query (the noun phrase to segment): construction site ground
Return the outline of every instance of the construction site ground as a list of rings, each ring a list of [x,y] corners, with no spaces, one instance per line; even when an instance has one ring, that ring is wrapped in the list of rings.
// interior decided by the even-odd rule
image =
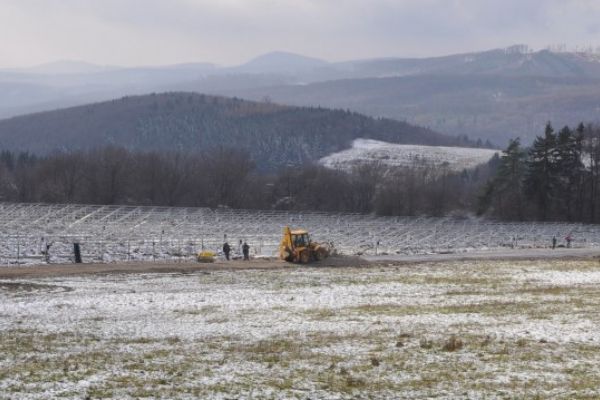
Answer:
[[[88,263],[78,264],[59,264],[0,267],[0,279],[47,277],[77,275],[96,274],[159,273],[191,273],[201,271],[236,270],[287,269],[299,266],[274,259],[254,259],[250,261],[235,260],[227,261],[218,260],[212,263],[184,262],[136,262],[92,264]],[[320,262],[310,264],[309,267],[365,267],[453,261],[482,260],[524,260],[586,258],[600,257],[600,250],[590,249],[573,249],[559,248],[554,250],[550,249],[510,249],[499,251],[483,251],[467,253],[404,255],[352,256],[331,257]]]

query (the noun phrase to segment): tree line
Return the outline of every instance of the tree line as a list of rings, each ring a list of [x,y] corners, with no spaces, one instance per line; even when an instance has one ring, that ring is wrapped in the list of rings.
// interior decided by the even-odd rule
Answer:
[[[358,165],[349,171],[334,170],[312,163],[284,167],[274,172],[264,172],[245,150],[223,147],[210,151],[190,153],[186,152],[134,151],[112,146],[93,150],[64,152],[43,156],[5,151],[0,152],[0,201],[97,204],[121,204],[167,206],[218,207],[372,213],[380,215],[399,215],[463,216],[475,214],[503,220],[525,220],[598,222],[600,214],[600,127],[581,125],[575,129],[565,127],[556,133],[549,123],[543,136],[538,137],[530,148],[524,148],[518,139],[512,140],[504,153],[471,170],[453,171],[448,164],[432,165],[421,159],[406,167],[395,168],[374,164]]]
[[[383,165],[360,165],[349,171],[332,170],[316,164],[305,164],[285,167],[274,173],[266,173],[258,168],[248,153],[234,148],[221,148],[208,152],[189,153],[135,152],[119,147],[107,147],[95,150],[64,152],[43,156],[5,151],[0,153],[0,201],[97,204],[126,204],[164,206],[216,207],[372,213],[391,215],[446,215],[454,210],[474,208],[470,194],[482,179],[491,175],[489,166],[459,173],[452,172],[445,165],[439,168],[421,161],[407,168],[391,170]]]

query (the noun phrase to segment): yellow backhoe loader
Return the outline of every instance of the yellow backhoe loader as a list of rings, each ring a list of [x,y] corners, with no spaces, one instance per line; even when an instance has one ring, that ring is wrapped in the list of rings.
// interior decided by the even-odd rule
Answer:
[[[279,255],[282,260],[294,263],[309,263],[315,261],[319,261],[329,256],[330,251],[329,246],[317,243],[311,241],[308,232],[300,229],[296,230],[292,230],[287,225],[283,230],[283,237],[279,249]]]

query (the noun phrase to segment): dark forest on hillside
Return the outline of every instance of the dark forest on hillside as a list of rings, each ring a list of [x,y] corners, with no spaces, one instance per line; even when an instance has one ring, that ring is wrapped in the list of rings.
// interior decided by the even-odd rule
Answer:
[[[394,143],[436,145],[476,145],[464,137],[451,137],[420,127],[394,120],[368,117],[354,112],[313,107],[293,107],[274,104],[266,101],[258,102],[188,93],[164,93],[129,97],[107,102],[24,116],[0,121],[0,149],[19,152],[27,151],[43,157],[56,151],[73,152],[115,146],[137,152],[182,153],[196,154],[217,151],[221,148],[234,148],[248,153],[260,171],[276,171],[291,164],[296,165],[313,162],[324,156],[350,147],[353,140],[359,138],[370,138]]]

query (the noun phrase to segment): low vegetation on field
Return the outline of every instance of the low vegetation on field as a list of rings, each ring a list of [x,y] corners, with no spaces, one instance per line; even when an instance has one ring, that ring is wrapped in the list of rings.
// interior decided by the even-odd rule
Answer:
[[[356,268],[254,270],[185,274],[110,275],[11,281],[0,281],[0,398],[64,399],[133,398],[323,398],[340,399],[363,398],[533,398],[592,399],[600,397],[600,335],[600,264],[596,261],[558,261],[460,262],[398,266],[390,265]]]

